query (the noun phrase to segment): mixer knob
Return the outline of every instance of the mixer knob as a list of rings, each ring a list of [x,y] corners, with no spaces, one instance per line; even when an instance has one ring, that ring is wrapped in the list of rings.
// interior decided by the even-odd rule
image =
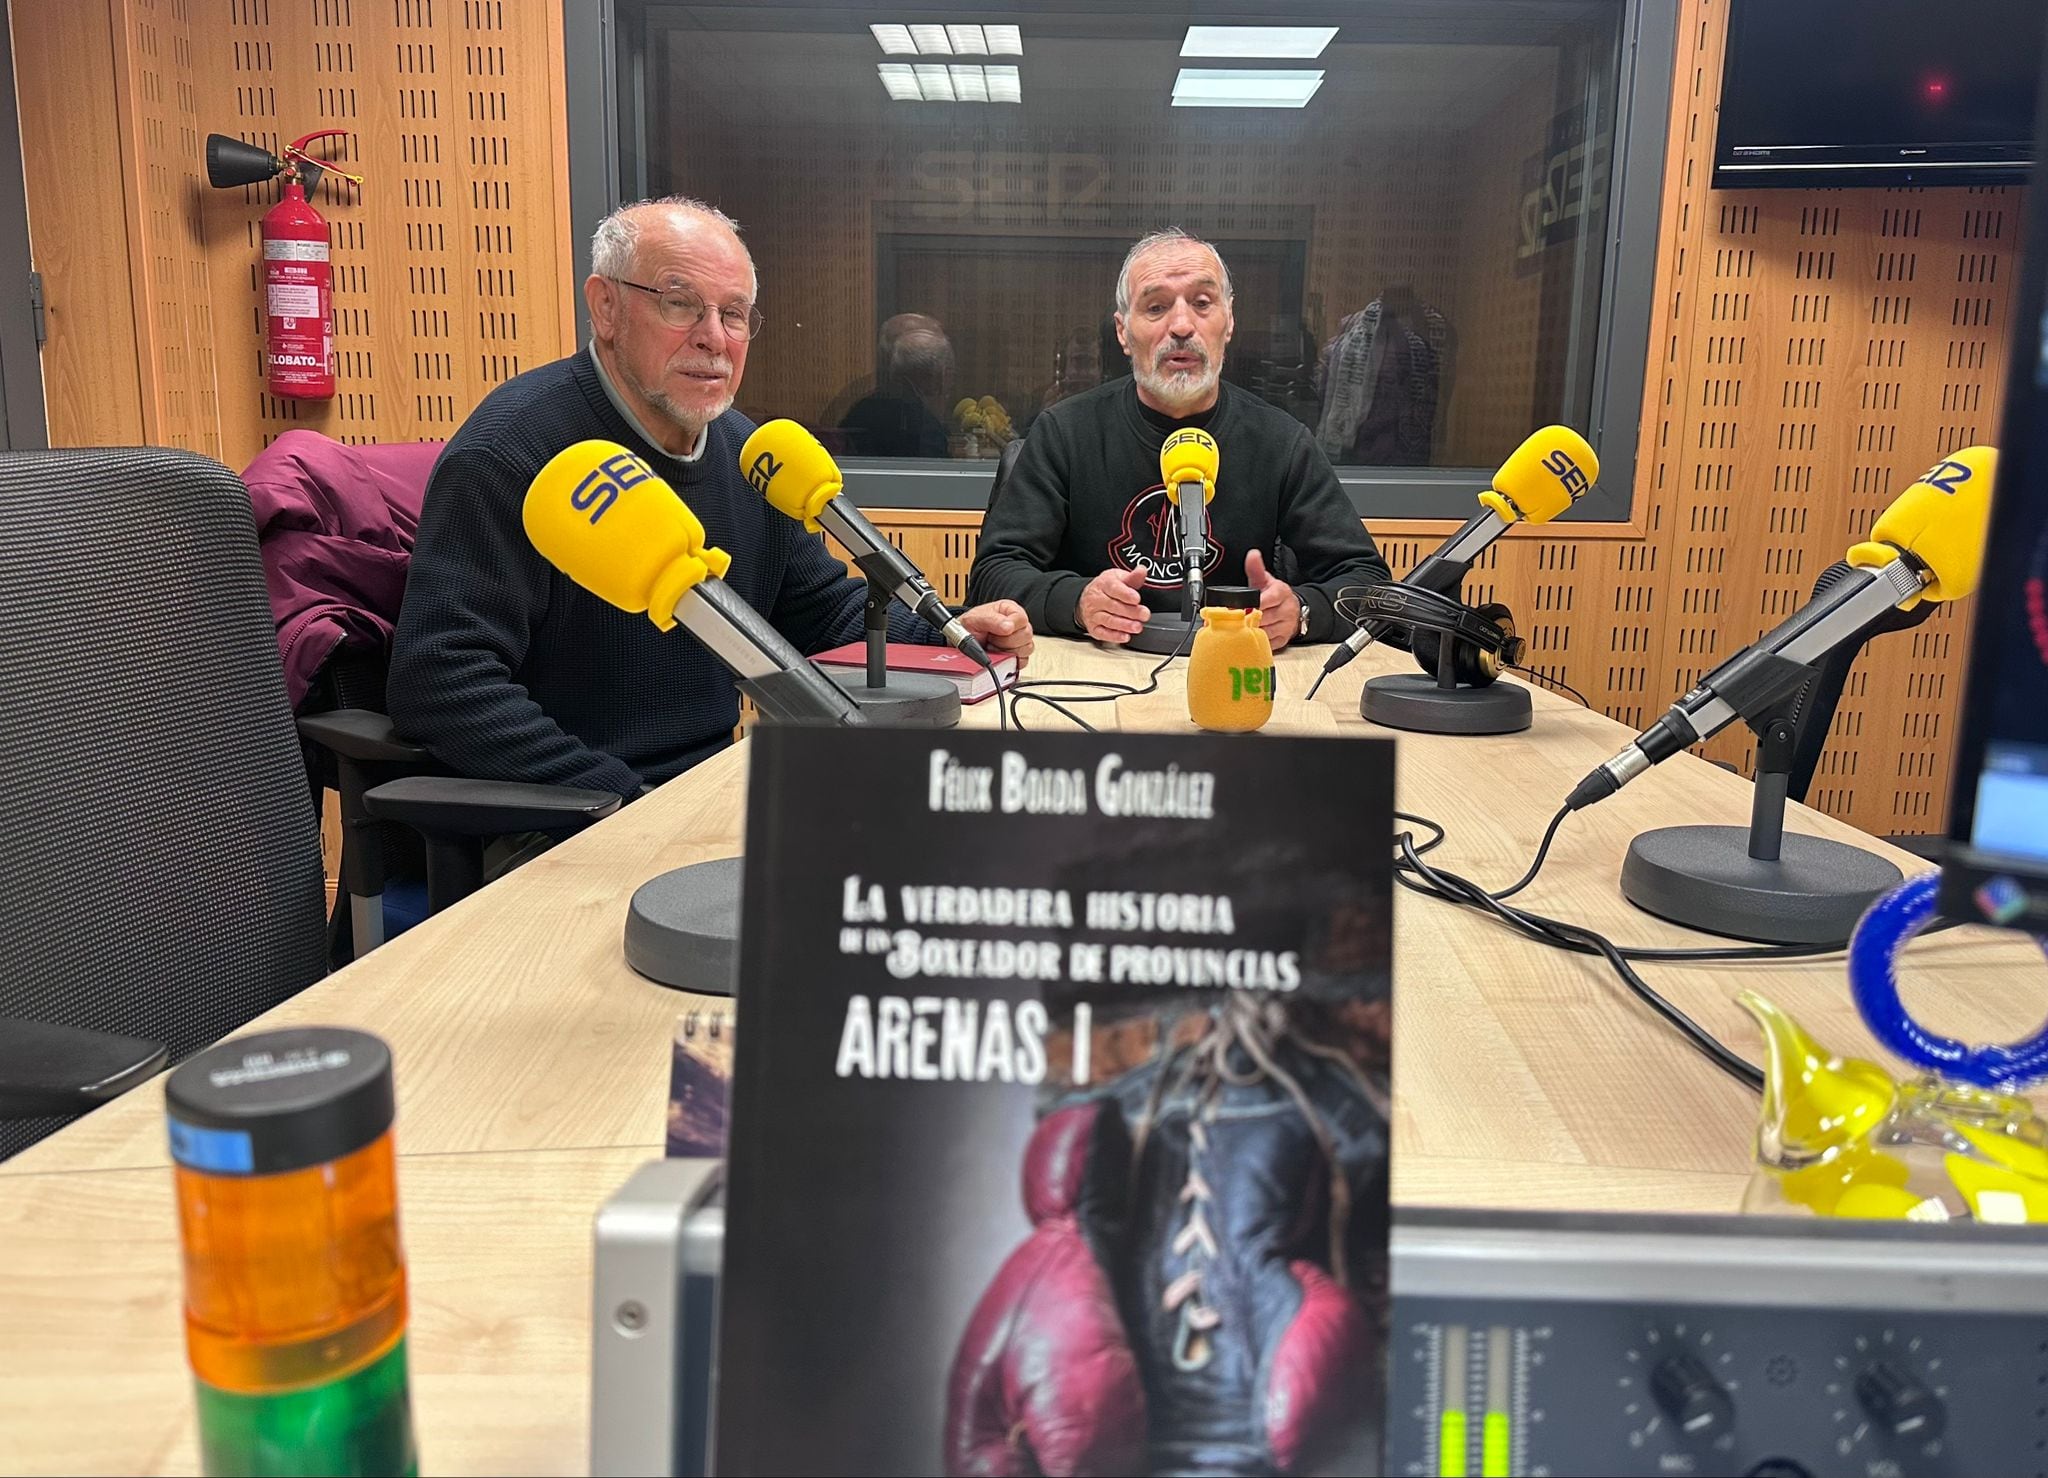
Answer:
[[[1660,1408],[1685,1439],[1706,1442],[1732,1429],[1734,1422],[1734,1402],[1726,1389],[1696,1356],[1682,1351],[1663,1360],[1653,1369],[1649,1389]]]
[[[1945,1429],[1946,1411],[1944,1402],[1909,1372],[1881,1360],[1864,1369],[1855,1380],[1855,1392],[1861,1405],[1879,1428],[1895,1440],[1923,1443],[1940,1437]]]

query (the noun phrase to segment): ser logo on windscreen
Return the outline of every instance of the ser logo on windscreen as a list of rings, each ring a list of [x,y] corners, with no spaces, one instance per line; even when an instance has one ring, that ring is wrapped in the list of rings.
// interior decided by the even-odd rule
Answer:
[[[747,469],[747,480],[754,489],[765,496],[769,492],[771,483],[782,472],[784,464],[776,460],[772,451],[762,450]]]
[[[1590,484],[1584,472],[1565,449],[1558,448],[1542,464],[1558,478],[1563,489],[1575,503],[1589,489]]]
[[[569,495],[573,508],[590,513],[589,522],[594,526],[616,501],[619,493],[652,478],[652,469],[630,452],[622,452],[606,459],[580,481]]]
[[[1968,482],[1973,474],[1968,465],[1952,460],[1946,460],[1926,472],[1921,481],[1946,494],[1953,495],[1961,485]]]

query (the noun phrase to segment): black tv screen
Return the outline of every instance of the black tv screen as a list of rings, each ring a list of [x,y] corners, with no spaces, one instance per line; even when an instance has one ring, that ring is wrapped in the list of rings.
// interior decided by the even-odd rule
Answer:
[[[1984,185],[2027,180],[2034,157],[2034,116],[2048,0],[1731,0],[1713,186]]]

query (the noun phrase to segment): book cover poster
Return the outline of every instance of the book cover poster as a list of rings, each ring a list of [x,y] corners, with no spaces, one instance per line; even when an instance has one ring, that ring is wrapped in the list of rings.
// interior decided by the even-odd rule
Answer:
[[[715,1472],[750,1473],[1353,1473],[1379,1470],[1387,1285],[1393,745],[1357,739],[761,729],[753,739],[715,1432]]]
[[[690,1008],[679,1015],[672,1040],[670,1087],[665,1133],[665,1157],[721,1158],[726,1154],[734,1044],[734,1017],[730,1003],[721,1002]]]

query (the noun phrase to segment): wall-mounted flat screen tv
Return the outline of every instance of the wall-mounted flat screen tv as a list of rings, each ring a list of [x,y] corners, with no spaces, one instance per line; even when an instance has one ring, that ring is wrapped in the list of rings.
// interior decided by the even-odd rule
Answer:
[[[1716,188],[2011,184],[2028,180],[2034,156],[2034,121],[2048,0],[1731,0],[1713,184]]]

